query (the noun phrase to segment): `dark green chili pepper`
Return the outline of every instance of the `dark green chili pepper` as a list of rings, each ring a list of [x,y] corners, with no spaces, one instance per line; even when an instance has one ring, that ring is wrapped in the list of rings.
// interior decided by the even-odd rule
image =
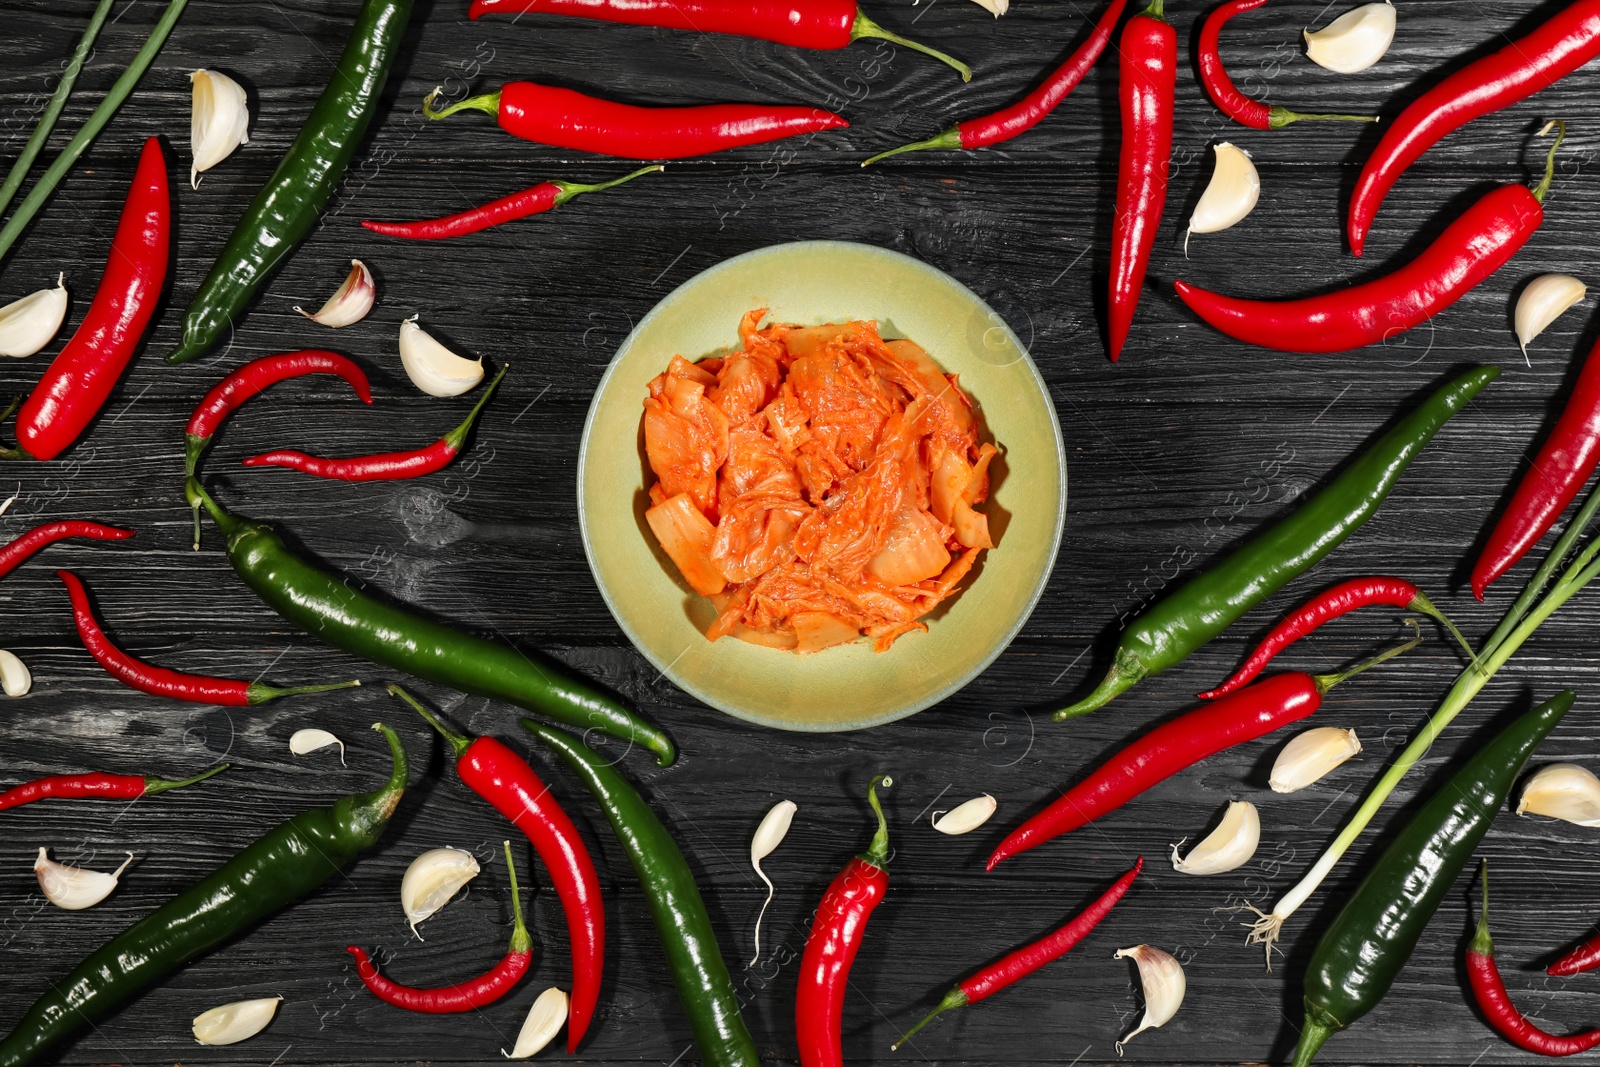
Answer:
[[[1411,955],[1422,932],[1508,798],[1509,792],[1531,754],[1571,707],[1576,695],[1569,689],[1526,714],[1476,752],[1471,759],[1442,784],[1381,855],[1322,938],[1310,959],[1304,981],[1305,1019],[1293,1067],[1306,1067],[1330,1035],[1351,1025],[1380,1002]]]
[[[537,714],[583,729],[594,729],[650,750],[664,767],[675,759],[675,745],[663,731],[603,692],[550,663],[505,643],[461,631],[360,591],[346,581],[297,556],[272,527],[229,513],[207,494],[196,479],[189,478],[185,489],[191,507],[204,506],[225,536],[228,559],[241,578],[273,611],[321,640],[373,662],[465,692],[508,702]]]
[[[759,1067],[760,1056],[742,1018],[734,988],[694,876],[672,836],[634,786],[608,761],[571,735],[524,718],[521,724],[558,753],[594,794],[635,869],[650,906],[681,1003],[689,1019],[701,1061],[708,1067]]]
[[[313,230],[344,176],[377,109],[380,97],[410,20],[413,0],[365,0],[331,79],[284,158],[240,220],[188,308],[181,344],[166,360],[179,365],[204,353],[237,321],[258,289]]]
[[[377,843],[403,794],[409,769],[405,751],[393,729],[379,724],[392,752],[393,767],[389,782],[375,792],[343,797],[330,807],[304,811],[267,832],[213,872],[99,948],[39,999],[0,1045],[0,1067],[22,1067],[37,1060],[80,1030],[103,1018],[125,1002],[149,990],[174,971],[285,908],[330,879],[356,855]]]
[[[1316,564],[1374,515],[1407,467],[1446,422],[1501,373],[1497,366],[1484,366],[1464,373],[1439,389],[1350,464],[1324,488],[1275,525],[1150,608],[1122,633],[1111,670],[1094,691],[1082,700],[1054,714],[1057,721],[1095,711],[1143,679],[1178,664],[1288,582]]]

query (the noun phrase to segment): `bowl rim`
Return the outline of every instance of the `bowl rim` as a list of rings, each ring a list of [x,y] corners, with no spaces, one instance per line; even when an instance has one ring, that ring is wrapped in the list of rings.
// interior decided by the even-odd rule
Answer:
[[[899,251],[863,242],[839,240],[804,240],[773,243],[729,257],[693,275],[660,299],[633,327],[616,348],[591,397],[580,440],[576,476],[576,489],[580,535],[590,574],[615,622],[636,650],[676,687],[709,707],[744,722],[790,732],[809,733],[839,733],[867,729],[907,718],[942,702],[981,676],[1010,645],[1031,617],[1052,577],[1064,532],[1067,507],[1067,469],[1064,441],[1053,397],[1029,351],[1005,319],[978,294],[957,279],[929,263]],[[851,723],[806,724],[776,719],[726,704],[675,674],[672,665],[652,654],[619,610],[595,560],[584,493],[591,436],[602,398],[636,336],[683,291],[718,273],[739,268],[748,260],[772,256],[790,250],[840,248],[897,261],[916,270],[934,273],[989,313],[1014,346],[1044,402],[1055,449],[1058,503],[1045,565],[1016,621],[979,663],[934,692],[906,706]]]

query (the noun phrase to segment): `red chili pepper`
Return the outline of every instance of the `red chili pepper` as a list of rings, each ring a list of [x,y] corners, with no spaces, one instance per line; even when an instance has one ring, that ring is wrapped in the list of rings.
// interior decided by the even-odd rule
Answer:
[[[820,900],[803,953],[795,1005],[800,1067],[843,1067],[842,1022],[844,997],[850,971],[860,947],[869,918],[883,898],[888,886],[888,829],[877,794],[877,787],[890,788],[893,780],[885,776],[875,778],[869,789],[868,800],[878,825],[867,851],[851,859],[834,879]]]
[[[40,525],[21,535],[0,549],[0,577],[6,576],[44,547],[65,539],[80,538],[99,540],[119,540],[135,537],[134,531],[87,521],[67,520]]]
[[[1119,359],[1141,294],[1150,255],[1164,210],[1170,167],[1177,58],[1176,30],[1164,20],[1164,0],[1151,0],[1145,11],[1129,20],[1123,32],[1119,49],[1122,138],[1113,229],[1108,312],[1109,355],[1112,361]]]
[[[1323,295],[1287,301],[1252,300],[1222,295],[1179,280],[1174,283],[1179,297],[1208,324],[1236,340],[1279,351],[1315,353],[1345,351],[1381,342],[1416,326],[1446,309],[1504,265],[1541,226],[1544,214],[1542,201],[1553,177],[1554,154],[1564,136],[1564,124],[1551,149],[1544,178],[1532,191],[1521,185],[1503,185],[1486,194],[1454,222],[1415,260],[1389,275]]]
[[[1203,20],[1197,44],[1197,59],[1202,84],[1215,105],[1229,117],[1247,127],[1258,129],[1278,129],[1297,121],[1312,120],[1329,120],[1367,122],[1377,121],[1375,117],[1337,114],[1301,114],[1276,106],[1269,106],[1246,96],[1238,90],[1228,73],[1220,56],[1220,32],[1224,24],[1236,16],[1263,6],[1269,0],[1231,0],[1213,9]]]
[[[410,222],[387,222],[364,220],[361,226],[385,236],[421,240],[435,240],[461,236],[551,210],[582,194],[609,189],[647,173],[663,171],[662,165],[652,165],[607,182],[592,184],[579,184],[562,181],[547,181],[486,204],[440,218]]]
[[[0,451],[4,458],[53,459],[77,440],[103,406],[136,351],[155,310],[169,267],[170,233],[170,201],[165,161],[158,139],[150,138],[144,144],[113,240],[102,280],[79,328],[48,367],[17,415],[17,449]]]
[[[347,951],[356,959],[358,975],[367,988],[386,1003],[409,1011],[433,1014],[461,1013],[491,1005],[509,993],[528,971],[533,957],[532,941],[524,923],[515,868],[508,839],[504,845],[509,870],[514,914],[514,927],[509,949],[499,964],[481,976],[452,986],[426,989],[401,985],[382,976],[365,951],[356,945],[348,946]]]
[[[883,39],[915,50],[950,65],[968,82],[972,74],[967,65],[927,46],[887,31],[859,11],[856,0],[475,0],[468,11],[473,20],[490,13],[539,13],[590,18],[616,23],[745,36],[796,47],[819,50],[840,49],[861,38]]]
[[[908,152],[927,149],[953,150],[982,148],[1010,140],[1029,130],[1049,114],[1076,88],[1102,55],[1128,0],[1111,0],[1087,39],[1037,87],[1017,102],[990,114],[961,122],[928,139],[908,144],[875,155],[861,163],[867,166],[886,158]]]
[[[323,692],[358,686],[359,681],[288,688],[274,688],[257,683],[188,674],[156,666],[134,658],[113,644],[101,629],[90,604],[87,591],[79,578],[70,571],[57,570],[56,575],[65,583],[72,605],[77,629],[83,645],[108,673],[131,688],[150,694],[183,701],[231,706],[253,706],[281,697]]]
[[[604,965],[605,926],[603,901],[594,863],[574,824],[527,761],[504,744],[490,737],[470,738],[453,733],[400,686],[392,684],[387,688],[423,716],[453,747],[460,780],[523,831],[548,870],[565,915],[571,943],[573,971],[567,1023],[568,1053],[575,1052],[591,1023],[599,995]]]
[[[1600,935],[1597,935],[1566,954],[1549,966],[1546,971],[1548,975],[1566,977],[1589,971],[1600,966]]]
[[[828,111],[809,107],[741,104],[721,104],[680,107],[643,107],[595,98],[569,89],[523,81],[507,83],[498,92],[472,97],[439,110],[432,109],[433,94],[422,103],[425,116],[435,121],[469,108],[495,116],[500,126],[514,136],[549,146],[631,159],[681,159],[850,125],[843,117]]]
[[[176,781],[151,777],[94,773],[45,777],[0,792],[0,812],[47,799],[134,799],[190,786],[221,773],[229,768],[230,764],[222,764],[194,777]]]
[[[1360,256],[1373,219],[1386,195],[1403,172],[1435,143],[1467,122],[1506,107],[1548,87],[1600,54],[1600,0],[1575,0],[1562,6],[1551,18],[1528,35],[1456,71],[1409,105],[1388,128],[1358,178],[1349,209],[1349,239],[1353,254]]]
[[[891,1051],[896,1050],[941,1013],[981,1001],[1018,982],[1066,953],[1097,927],[1126,893],[1142,869],[1143,858],[1139,857],[1134,867],[1123,875],[1093,903],[1073,919],[1049,935],[1011,953],[996,963],[977,972],[953,988],[930,1013],[891,1045]]]
[[[1479,1009],[1492,1027],[1513,1044],[1526,1051],[1548,1056],[1564,1056],[1586,1051],[1600,1045],[1600,1029],[1568,1036],[1555,1035],[1538,1028],[1519,1011],[1510,1000],[1495,959],[1493,945],[1487,923],[1488,898],[1487,881],[1487,861],[1482,867],[1483,904],[1477,929],[1465,952],[1465,963],[1470,986]]]

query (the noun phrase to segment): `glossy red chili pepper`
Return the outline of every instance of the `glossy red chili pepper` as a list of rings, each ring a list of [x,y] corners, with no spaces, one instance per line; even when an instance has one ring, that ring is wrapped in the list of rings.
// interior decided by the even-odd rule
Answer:
[[[1409,105],[1386,130],[1357,180],[1349,211],[1349,239],[1352,251],[1359,257],[1377,210],[1399,176],[1431,146],[1467,122],[1506,107],[1549,86],[1600,54],[1600,0],[1577,0],[1563,5],[1552,17],[1528,35],[1456,71]]]
[[[867,798],[878,824],[867,851],[851,859],[831,883],[820,901],[803,954],[796,997],[795,1015],[800,1067],[843,1067],[842,1030],[843,1005],[849,974],[861,944],[869,917],[882,900],[888,886],[888,829],[877,794],[877,787],[890,788],[893,780],[885,776],[874,779]]]
[[[74,443],[100,411],[136,351],[155,310],[169,266],[170,236],[170,198],[164,157],[158,139],[150,138],[144,144],[113,240],[101,283],[78,329],[49,366],[17,415],[18,449],[0,451],[7,458],[52,459]]]
[[[1178,42],[1174,28],[1163,19],[1164,0],[1151,0],[1145,11],[1129,20],[1123,32],[1119,48],[1122,133],[1112,243],[1108,311],[1109,354],[1112,361],[1119,359],[1139,301],[1150,255],[1164,210],[1170,168]]]
[[[0,812],[47,799],[134,799],[190,786],[221,773],[229,768],[230,764],[222,764],[189,779],[173,781],[153,777],[92,773],[44,777],[0,792]]]
[[[87,521],[65,520],[40,525],[21,535],[0,549],[0,577],[7,575],[44,547],[65,539],[82,538],[97,540],[119,540],[135,537],[134,531]]]
[[[1564,977],[1586,972],[1600,967],[1600,936],[1599,934],[1562,956],[1548,967],[1546,973],[1552,976],[1560,976]]]
[[[410,479],[433,473],[447,466],[460,452],[476,420],[508,369],[503,366],[463,422],[437,441],[420,449],[347,458],[329,458],[313,456],[293,450],[281,450],[247,458],[241,462],[247,467],[270,466],[285,467],[318,477],[359,482]]]
[[[1202,24],[1196,47],[1197,60],[1202,84],[1215,105],[1230,118],[1243,125],[1257,129],[1277,129],[1297,121],[1314,120],[1330,120],[1368,122],[1376,121],[1376,117],[1338,114],[1302,114],[1277,106],[1269,106],[1246,96],[1238,90],[1226,69],[1220,54],[1220,32],[1224,24],[1236,16],[1263,6],[1269,0],[1231,0],[1213,9],[1206,16]]]
[[[70,571],[57,569],[56,573],[66,586],[73,608],[76,627],[86,649],[107,672],[129,687],[150,694],[183,701],[231,706],[252,706],[285,696],[323,692],[358,686],[359,681],[288,688],[274,688],[257,683],[188,674],[156,666],[134,658],[112,643],[99,626],[84,586],[79,578]]]
[[[388,222],[363,220],[362,227],[382,235],[406,239],[435,240],[461,236],[554,209],[578,195],[612,188],[644,174],[663,171],[662,165],[651,165],[607,182],[592,184],[579,184],[562,181],[547,181],[486,204],[440,218],[410,222]]]

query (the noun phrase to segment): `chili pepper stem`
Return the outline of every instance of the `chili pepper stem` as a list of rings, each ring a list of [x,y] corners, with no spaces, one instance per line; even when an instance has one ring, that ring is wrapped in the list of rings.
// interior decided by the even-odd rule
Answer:
[[[876,791],[880,786],[886,790],[893,785],[893,779],[885,774],[875,777],[869,788],[868,802],[877,820],[877,827],[866,852],[859,857],[862,861],[881,869],[887,868],[889,849],[888,825]]]
[[[891,1052],[897,1050],[934,1019],[945,1011],[966,1006],[969,1002],[965,993],[958,987],[949,991],[937,1006],[920,1021],[908,1030],[890,1047]]]
[[[958,150],[962,147],[959,127],[951,127],[934,136],[923,140],[906,144],[877,154],[865,160],[860,164],[863,168],[890,157],[914,151],[927,150]]]
[[[344,682],[282,688],[272,687],[257,683],[250,683],[245,696],[249,705],[254,705],[285,697],[326,692],[361,686],[359,679]]]
[[[401,699],[416,711],[452,746],[458,760],[464,755],[473,740],[463,735],[457,734],[447,728],[440,719],[433,714],[403,688],[397,684],[392,683],[387,686],[388,693]]]
[[[1061,721],[1093,712],[1138,683],[1147,674],[1147,668],[1134,656],[1119,648],[1111,669],[1093,692],[1082,700],[1053,714],[1054,721]]]
[[[224,763],[201,774],[182,780],[168,780],[156,778],[146,778],[144,795],[149,796],[187,787],[193,785],[217,775],[229,769],[231,765]]]
[[[1149,4],[1141,14],[1145,17],[1164,21],[1164,0],[1150,0]]]
[[[423,100],[422,109],[425,117],[431,120],[440,120],[463,110],[478,110],[498,118],[501,95],[500,91],[467,98],[461,101],[438,110],[433,109],[432,103],[443,90],[443,86],[438,86]]]
[[[1301,1032],[1291,1067],[1309,1067],[1321,1047],[1339,1028],[1324,1023],[1308,1015],[1305,1027]]]
[[[197,514],[200,507],[204,507],[225,537],[230,536],[239,529],[241,524],[239,520],[220,506],[205,490],[197,478],[191,477],[186,480],[185,493],[190,504]],[[195,549],[199,549],[199,540],[197,535]]]
[[[630,181],[645,174],[663,171],[664,167],[661,163],[641,168],[621,177],[600,183],[582,184],[556,180],[550,183],[559,189],[554,206],[562,206],[574,197],[583,194],[607,190]]]
[[[353,798],[355,808],[370,807],[369,818],[373,826],[381,826],[393,815],[404,793],[409,772],[409,765],[405,750],[396,732],[386,724],[378,723],[371,728],[383,734],[390,748],[392,759],[391,776],[382,788],[372,793]]]
[[[1494,952],[1493,944],[1488,925],[1489,896],[1488,891],[1488,869],[1487,858],[1481,862],[1481,872],[1480,876],[1482,897],[1479,919],[1474,935],[1467,951],[1493,958]]]
[[[1546,123],[1539,131],[1538,136],[1545,136],[1554,127],[1557,132],[1556,137],[1547,154],[1545,170],[1542,180],[1532,189],[1532,195],[1542,203],[1553,182],[1555,154],[1566,137],[1566,123],[1558,119]]]
[[[973,73],[968,65],[946,54],[931,47],[903,37],[886,29],[858,11],[851,29],[850,39],[877,38],[909,48],[943,62],[957,71],[963,82],[970,82]],[[471,102],[464,101],[461,107]]]
[[[1381,120],[1376,116],[1345,114],[1312,114],[1298,113],[1279,106],[1272,106],[1269,110],[1269,124],[1271,129],[1279,129],[1297,121],[1342,121],[1375,123]]]
[[[503,843],[508,868],[514,919],[514,929],[510,944],[510,953],[526,953],[531,951],[532,947],[531,937],[525,925],[523,913],[520,903],[520,894],[515,863],[513,859],[510,840],[506,839]]]
[[[466,417],[459,425],[446,434],[443,440],[453,453],[459,452],[479,415],[508,371],[510,366],[503,366]]]
[[[1410,604],[1412,610],[1420,611],[1444,626],[1465,651],[1474,667],[1478,664],[1478,656],[1465,636],[1453,622],[1427,597],[1419,591]]]
[[[1332,688],[1353,677],[1417,647],[1424,639],[1419,632],[1417,636],[1402,644],[1367,659],[1342,672],[1313,677],[1319,692],[1325,695]],[[1413,629],[1417,629],[1416,624],[1412,622]]]

